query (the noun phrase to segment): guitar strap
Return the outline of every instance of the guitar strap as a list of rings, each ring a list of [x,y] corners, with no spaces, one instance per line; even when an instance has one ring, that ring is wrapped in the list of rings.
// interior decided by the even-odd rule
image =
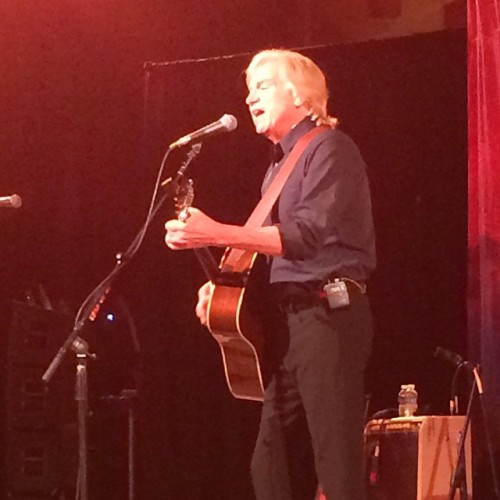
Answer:
[[[306,148],[315,137],[329,129],[327,126],[317,126],[301,137],[297,142],[270,185],[255,208],[245,224],[246,227],[261,227],[275,204],[288,178],[300,157]],[[256,253],[239,249],[227,248],[221,263],[221,271],[226,272],[239,272],[248,270],[253,264]]]
[[[329,128],[325,126],[317,126],[301,137],[297,142],[289,155],[279,170],[268,189],[267,189],[245,224],[248,227],[261,227],[275,204],[288,178],[300,157],[306,148],[314,138]]]

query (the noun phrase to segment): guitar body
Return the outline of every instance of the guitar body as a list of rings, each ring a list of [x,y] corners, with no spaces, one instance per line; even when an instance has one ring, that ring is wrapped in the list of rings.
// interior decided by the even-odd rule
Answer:
[[[263,329],[256,314],[254,313],[245,280],[245,285],[231,284],[224,284],[224,272],[238,273],[245,278],[249,275],[257,254],[230,250],[221,264],[221,278],[214,288],[207,310],[207,325],[209,330],[221,349],[226,379],[230,391],[235,398],[262,401],[264,396],[264,385],[261,364],[264,354],[264,344]],[[229,265],[235,254],[240,254],[238,269]]]

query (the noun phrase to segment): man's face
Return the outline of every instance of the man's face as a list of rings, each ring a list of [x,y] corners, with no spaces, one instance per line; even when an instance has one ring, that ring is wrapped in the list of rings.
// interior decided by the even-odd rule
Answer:
[[[285,83],[279,74],[277,63],[267,62],[257,67],[247,82],[249,92],[246,101],[257,133],[263,135],[276,144],[302,117],[295,105],[291,89],[286,87]]]

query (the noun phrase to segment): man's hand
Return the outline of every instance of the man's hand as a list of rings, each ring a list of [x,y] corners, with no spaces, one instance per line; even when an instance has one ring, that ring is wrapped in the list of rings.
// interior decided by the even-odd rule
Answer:
[[[214,289],[213,283],[209,281],[204,284],[198,291],[198,301],[195,309],[196,315],[199,319],[202,325],[207,325],[207,312],[208,304]]]
[[[223,230],[223,224],[217,222],[196,208],[188,208],[188,217],[185,222],[175,219],[167,221],[165,225],[167,232],[165,237],[165,241],[168,247],[174,250],[197,248],[212,245],[216,245],[217,235]]]
[[[214,220],[196,208],[188,208],[188,218],[183,222],[176,219],[167,221],[165,225],[167,232],[165,239],[166,245],[173,250],[189,249],[210,246],[229,247],[252,252],[256,252],[272,256],[283,256],[283,245],[278,226],[253,227],[224,224]]]

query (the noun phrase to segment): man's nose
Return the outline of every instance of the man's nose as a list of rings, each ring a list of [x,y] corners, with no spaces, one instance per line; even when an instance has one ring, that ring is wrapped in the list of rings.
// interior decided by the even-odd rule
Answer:
[[[249,92],[247,97],[245,101],[247,106],[249,106],[257,102],[257,98],[256,93],[252,92]]]

